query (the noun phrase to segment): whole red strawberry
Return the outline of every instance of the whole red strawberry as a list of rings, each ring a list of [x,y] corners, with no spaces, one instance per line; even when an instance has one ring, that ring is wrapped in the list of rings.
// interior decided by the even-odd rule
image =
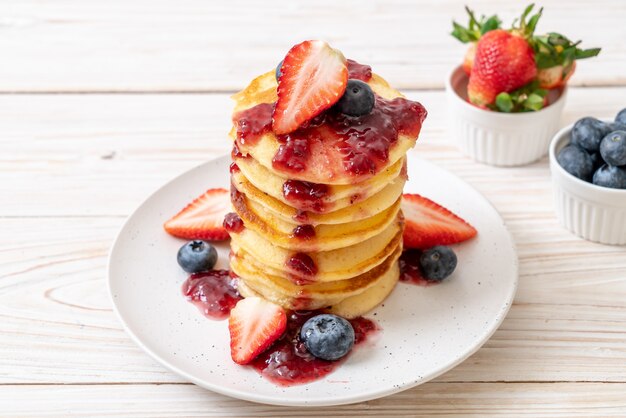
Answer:
[[[497,29],[484,34],[477,44],[476,53],[468,84],[468,95],[471,102],[479,106],[485,106],[493,103],[498,94],[504,92],[510,92],[524,86],[536,77],[537,71],[533,49],[525,37],[501,29]]]

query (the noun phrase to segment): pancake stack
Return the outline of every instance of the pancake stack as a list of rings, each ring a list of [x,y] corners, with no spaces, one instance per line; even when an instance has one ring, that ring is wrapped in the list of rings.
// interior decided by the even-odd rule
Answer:
[[[375,307],[391,292],[399,278],[398,259],[402,251],[403,219],[399,204],[406,179],[406,153],[415,143],[426,112],[420,104],[403,99],[401,95],[367,67],[349,60],[350,78],[359,77],[370,85],[377,98],[375,114],[368,119],[334,117],[331,111],[290,135],[276,135],[271,128],[271,112],[277,99],[277,81],[273,71],[260,76],[242,91],[232,96],[236,103],[230,136],[233,141],[231,176],[231,199],[234,211],[244,224],[239,228],[228,228],[231,238],[230,270],[239,277],[238,288],[243,297],[259,296],[290,310],[322,309],[349,318],[359,316]],[[361,154],[354,150],[368,148],[351,136],[352,128],[366,132],[364,126],[371,122],[373,131],[382,120],[387,137],[394,131],[394,141],[382,141],[384,157],[371,158],[372,146]],[[403,119],[395,116],[393,128],[387,114],[402,112],[405,106],[409,115]],[[343,129],[341,138],[337,137],[338,125]]]

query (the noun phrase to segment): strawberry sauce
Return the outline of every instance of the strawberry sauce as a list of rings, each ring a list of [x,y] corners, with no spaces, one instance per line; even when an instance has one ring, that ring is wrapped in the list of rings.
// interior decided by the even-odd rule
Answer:
[[[240,170],[239,166],[235,163],[234,162],[230,164],[229,170],[231,174],[238,172],[240,172]]]
[[[231,310],[241,298],[236,288],[236,279],[231,276],[228,270],[210,270],[210,271],[192,274],[184,283],[181,290],[188,300],[192,303],[208,318],[219,320],[227,318]]]
[[[329,361],[316,358],[308,352],[299,335],[302,325],[310,318],[323,312],[317,311],[292,311],[288,316],[286,332],[268,349],[249,364],[264,377],[276,384],[283,386],[303,384],[325,377],[342,364],[349,355],[337,361]],[[207,272],[192,274],[185,282],[182,287],[183,293],[206,317],[218,320],[227,318],[231,310],[242,298],[236,289],[237,277],[232,275],[226,270],[212,270]],[[366,341],[368,337],[380,329],[375,322],[366,318],[360,317],[350,320],[355,332],[355,347]]]
[[[281,144],[272,161],[273,168],[286,172],[301,172],[306,170],[308,158],[310,154],[310,141],[316,133],[312,132],[304,135],[296,135],[295,132],[290,134],[276,136],[277,141]],[[316,135],[318,140],[322,139],[321,135]]]
[[[389,150],[397,141],[401,133],[413,138],[418,136],[426,111],[421,104],[402,98],[387,100],[377,95],[374,109],[367,115],[356,117],[347,116],[332,109],[316,118],[307,126],[285,135],[278,135],[277,139],[280,145],[272,163],[275,169],[287,173],[297,173],[305,170],[311,154],[311,146],[316,143],[333,155],[339,157],[344,171],[356,176],[376,174],[389,159]]]
[[[411,284],[426,287],[438,284],[439,282],[426,279],[421,273],[419,263],[420,257],[422,252],[418,249],[408,249],[403,251],[399,260],[400,274],[400,281]]]
[[[304,223],[308,222],[309,218],[307,211],[301,210],[302,209],[297,209],[295,215],[293,215],[293,219],[298,222],[300,223]]]
[[[231,213],[226,214],[223,222],[223,226],[225,230],[229,233],[240,233],[244,228],[244,224],[241,218],[234,212],[229,212]]]
[[[367,176],[375,174],[388,162],[390,150],[398,140],[400,133],[415,139],[418,135],[427,112],[421,104],[404,98],[386,99],[376,95],[375,106],[369,114],[358,117],[347,116],[332,108],[312,119],[295,131],[284,135],[275,135],[279,147],[272,161],[273,169],[288,174],[300,173],[307,169],[311,158],[325,158],[326,163],[337,164],[339,169],[356,176]],[[263,135],[272,131],[272,115],[274,103],[263,103],[235,114],[233,120],[237,130],[236,141],[239,147],[245,151],[256,144]],[[350,76],[361,79],[369,79],[371,75],[371,68],[352,61],[348,63]]]
[[[246,156],[242,153],[241,152],[237,144],[238,143],[234,143],[231,152],[231,157],[234,161],[237,158],[245,158],[248,156]]]
[[[250,365],[263,376],[278,385],[286,386],[302,384],[323,378],[333,371],[345,360],[347,356],[337,361],[328,361],[316,358],[309,353],[299,336],[302,325],[310,318],[320,313],[316,311],[295,311],[289,314],[286,333],[266,351],[256,358]],[[360,317],[350,321],[355,331],[355,347],[366,340],[370,335],[379,329],[375,322],[365,318]]]
[[[317,212],[323,212],[325,209],[324,199],[329,193],[329,187],[326,185],[290,179],[283,183],[283,197],[300,210],[307,210]]]
[[[263,103],[238,113],[235,117],[235,121],[237,128],[237,140],[236,144],[243,146],[256,144],[261,136],[272,131],[272,115],[274,108],[274,103]]]
[[[298,273],[299,275],[308,276],[312,276],[316,275],[318,270],[316,265],[313,259],[308,255],[304,253],[295,253],[286,261],[286,266],[293,271]]]
[[[292,236],[299,239],[304,240],[309,240],[315,237],[316,235],[315,230],[313,226],[308,224],[304,224],[306,225],[299,225],[295,227],[292,233]]]
[[[350,59],[347,60],[348,75],[349,79],[357,79],[362,81],[367,82],[371,79],[372,75],[372,71],[371,66],[362,64]]]

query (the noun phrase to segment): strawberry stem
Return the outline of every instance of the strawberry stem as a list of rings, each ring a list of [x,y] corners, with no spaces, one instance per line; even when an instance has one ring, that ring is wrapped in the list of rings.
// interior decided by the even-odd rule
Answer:
[[[494,104],[487,106],[492,110],[507,113],[521,112],[538,111],[544,107],[545,98],[547,95],[547,90],[539,88],[539,83],[535,80],[520,88],[509,93],[504,92],[497,95]]]
[[[578,46],[582,41],[573,42],[562,34],[551,32],[545,35],[535,36],[531,39],[531,44],[535,51],[535,60],[539,69],[545,69],[560,65],[567,67],[571,65],[574,60],[588,58],[596,56],[600,53],[601,48],[580,49]]]
[[[529,40],[533,35],[538,22],[541,17],[544,8],[540,8],[538,12],[530,17],[530,18],[527,22],[527,18],[532,11],[534,7],[534,3],[526,7],[524,11],[519,19],[515,19],[512,25],[512,32],[513,32]],[[519,22],[519,26],[516,26],[518,22]]]
[[[451,35],[463,43],[469,43],[478,41],[482,35],[492,30],[500,28],[501,22],[497,15],[495,15],[488,17],[482,15],[480,19],[476,19],[474,12],[469,7],[465,6],[465,9],[469,17],[468,25],[465,27],[459,24],[455,21],[452,22],[453,28]]]

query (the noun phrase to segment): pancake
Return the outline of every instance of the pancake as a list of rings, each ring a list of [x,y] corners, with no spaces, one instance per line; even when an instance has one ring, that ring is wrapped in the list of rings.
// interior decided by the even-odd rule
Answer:
[[[231,201],[234,211],[241,219],[244,227],[229,232],[231,239],[230,268],[238,278],[238,290],[244,297],[258,296],[290,310],[323,310],[349,318],[361,315],[372,309],[388,296],[399,278],[398,259],[402,251],[404,222],[400,205],[406,177],[406,153],[415,143],[427,112],[421,104],[407,100],[378,75],[369,75],[369,67],[347,60],[350,77],[365,81],[375,94],[374,106],[366,114],[351,116],[334,106],[311,118],[287,134],[275,135],[273,115],[277,94],[277,83],[274,70],[259,76],[240,92],[232,96],[235,102],[230,137],[233,143],[231,174]]]
[[[327,309],[327,312],[350,319],[363,315],[372,310],[387,298],[399,280],[399,276],[400,272],[398,263],[394,263],[390,269],[378,280],[376,284],[358,295],[352,296],[345,299]]]
[[[264,270],[262,274],[256,269],[235,256],[231,256],[231,269],[239,277],[238,281],[265,299],[282,306],[287,309],[319,309],[335,305],[345,299],[359,294],[376,285],[386,274],[390,270],[397,266],[397,260],[400,255],[403,246],[399,245],[392,254],[385,259],[382,263],[371,270],[353,278],[338,281],[299,286],[283,278],[273,276]]]
[[[371,287],[360,294],[347,298],[323,310],[329,313],[341,316],[348,319],[352,319],[363,315],[372,310],[382,302],[384,301],[394,288],[399,279],[399,266],[395,262],[390,269],[382,275],[378,281]],[[263,297],[251,289],[242,281],[238,281],[238,290],[241,295],[245,297]]]
[[[263,133],[252,141],[242,138],[238,139],[237,128],[233,127],[230,134],[231,139],[236,143],[240,152],[245,155],[250,155],[259,163],[271,171],[278,171],[292,179],[317,183],[339,185],[354,184],[365,180],[390,167],[403,158],[408,150],[414,146],[419,133],[420,123],[417,130],[410,135],[399,132],[396,141],[388,144],[388,149],[385,153],[386,158],[376,162],[375,167],[355,173],[346,171],[344,163],[345,159],[344,151],[332,142],[334,137],[323,126],[316,130],[315,134],[307,137],[307,160],[305,166],[297,170],[284,170],[276,166],[273,162],[281,144],[276,136],[270,129]],[[277,101],[275,72],[271,71],[255,79],[250,85],[240,92],[232,96],[236,103],[234,115],[264,103],[272,103]],[[398,91],[389,86],[388,82],[373,73],[371,79],[367,82],[375,93],[383,99],[404,98]],[[423,120],[427,114],[425,110],[420,104],[414,104],[420,108],[415,110],[417,117]],[[267,117],[271,119],[271,112]]]
[[[269,270],[273,275],[297,282],[327,282],[346,279],[357,276],[375,267],[381,263],[392,253],[402,240],[402,224],[398,222],[392,224],[381,233],[374,237],[353,246],[330,251],[308,253],[317,269],[315,276],[311,277],[289,267],[288,260],[294,253],[279,247],[270,244],[265,246],[251,245],[259,241],[250,238],[253,232],[234,235],[231,249],[234,254],[244,260],[259,267],[260,271]]]
[[[329,251],[306,253],[311,257],[317,268],[317,273],[314,280],[320,282],[340,280],[356,276],[371,269],[381,263],[397,246],[402,240],[402,222],[400,218],[393,222],[379,234],[354,245]],[[288,259],[292,256],[293,252],[266,241],[255,232],[249,229],[244,229],[241,233],[231,234],[231,248],[233,252],[243,251],[256,260],[262,260],[265,267],[277,270],[284,270],[283,275],[299,276],[297,271],[291,271],[286,267]]]
[[[406,164],[406,159],[402,159],[376,175],[362,182],[343,185],[327,185],[325,194],[319,199],[323,206],[319,212],[335,211],[348,206],[359,200],[365,199],[379,192],[402,174],[406,178],[402,165]],[[268,169],[257,162],[252,158],[234,158],[244,178],[253,186],[260,191],[296,209],[315,211],[307,203],[296,200],[287,200],[283,194],[284,183],[289,179],[280,174]]]
[[[302,239],[293,235],[295,224],[286,222],[272,215],[272,213],[253,201],[248,199],[242,194],[235,192],[238,196],[231,199],[236,212],[243,221],[246,228],[252,229],[260,235],[267,241],[279,246],[296,251],[328,251],[352,245],[377,235],[395,220],[400,209],[401,198],[388,208],[368,218],[353,222],[334,225],[319,225],[314,227],[315,236],[308,239]]]
[[[276,90],[278,86],[275,75],[275,70],[271,70],[253,79],[247,87],[230,97],[235,101],[234,113],[250,108],[260,103],[274,103],[277,99],[277,92]],[[392,99],[396,97],[404,97],[400,92],[390,86],[383,78],[373,72],[371,79],[367,82],[375,93],[384,98],[388,99]]]
[[[252,201],[271,213],[273,217],[290,224],[298,224],[302,222],[294,220],[304,218],[307,224],[313,225],[326,224],[340,224],[358,221],[371,217],[393,205],[401,197],[405,181],[405,176],[399,176],[394,179],[389,180],[388,185],[375,194],[364,200],[354,202],[351,198],[346,198],[345,204],[341,203],[342,208],[334,211],[321,213],[309,212],[303,213],[299,210],[259,190],[251,184],[242,172],[234,172],[232,176],[232,183],[238,191],[245,195],[248,200]]]

